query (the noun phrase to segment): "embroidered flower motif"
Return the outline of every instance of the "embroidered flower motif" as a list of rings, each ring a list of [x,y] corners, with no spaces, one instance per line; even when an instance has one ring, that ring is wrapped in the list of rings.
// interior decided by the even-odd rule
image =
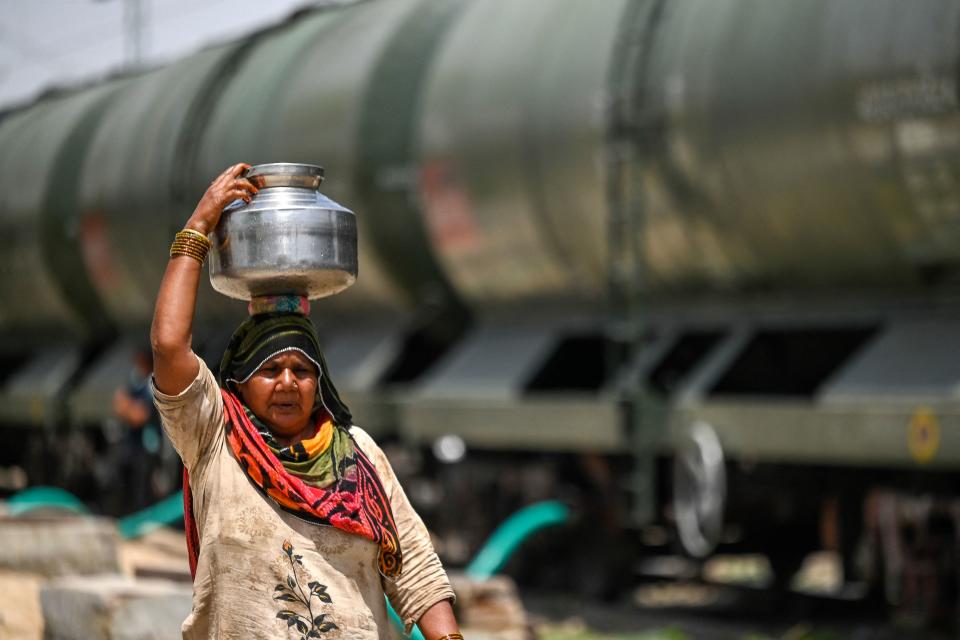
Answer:
[[[294,553],[294,547],[288,540],[284,540],[282,548],[290,563],[292,574],[287,576],[286,584],[277,584],[274,591],[273,599],[277,601],[296,603],[307,611],[299,613],[291,609],[285,609],[278,612],[276,617],[287,622],[288,629],[296,628],[300,640],[308,640],[312,638],[321,638],[321,635],[339,628],[335,623],[326,619],[328,614],[319,613],[314,615],[312,602],[315,597],[320,603],[331,604],[333,600],[327,591],[327,586],[315,581],[308,582],[306,592],[301,585],[297,572],[297,566],[303,572],[302,556]]]

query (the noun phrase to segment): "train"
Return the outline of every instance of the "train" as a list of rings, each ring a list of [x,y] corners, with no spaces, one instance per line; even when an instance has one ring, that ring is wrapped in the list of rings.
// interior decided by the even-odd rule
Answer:
[[[312,305],[334,378],[361,425],[395,449],[395,463],[448,558],[463,558],[504,512],[540,498],[561,497],[575,504],[584,524],[572,537],[597,574],[629,573],[644,554],[680,550],[697,560],[730,548],[767,553],[776,582],[788,582],[807,552],[827,547],[841,555],[846,583],[864,585],[898,607],[929,614],[956,609],[960,452],[960,4],[954,0],[604,0],[361,0],[321,3],[240,40],[214,45],[169,65],[55,91],[0,116],[0,438],[0,469],[23,468],[33,483],[45,472],[83,466],[70,460],[111,413],[110,397],[145,338],[170,242],[213,176],[237,161],[318,163],[327,169],[322,192],[358,212],[360,268],[353,288]],[[202,285],[193,342],[212,364],[246,308]],[[598,591],[617,591],[620,578],[594,584]]]

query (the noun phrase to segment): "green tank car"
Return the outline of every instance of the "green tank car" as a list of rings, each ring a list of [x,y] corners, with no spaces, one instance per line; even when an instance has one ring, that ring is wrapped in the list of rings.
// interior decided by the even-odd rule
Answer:
[[[632,549],[640,539],[667,541],[697,559],[727,548],[766,552],[782,585],[811,549],[828,548],[843,556],[846,581],[886,586],[895,605],[940,611],[946,590],[910,603],[911,561],[923,553],[905,530],[954,532],[930,538],[956,558],[960,437],[960,115],[958,103],[960,4],[952,1],[622,0],[588,3],[571,0],[372,0],[318,6],[237,42],[215,46],[165,67],[51,95],[0,116],[0,362],[0,421],[5,465],[30,466],[45,434],[92,434],[110,414],[109,397],[146,326],[175,224],[221,166],[240,161],[320,163],[329,175],[325,191],[359,215],[359,280],[347,293],[313,305],[343,392],[366,429],[422,454],[410,468],[426,477],[421,510],[439,534],[476,546],[506,508],[576,488],[572,500],[584,515],[601,510],[618,524],[610,549]],[[205,358],[219,358],[218,327],[243,315],[243,307],[205,289],[196,334]],[[429,499],[438,492],[464,503],[498,495],[477,521],[430,512]],[[609,561],[608,592],[631,567],[621,559]],[[936,569],[945,582],[956,578],[956,561]],[[522,461],[523,473],[505,474],[503,460]],[[905,561],[895,565],[881,551],[892,547]]]

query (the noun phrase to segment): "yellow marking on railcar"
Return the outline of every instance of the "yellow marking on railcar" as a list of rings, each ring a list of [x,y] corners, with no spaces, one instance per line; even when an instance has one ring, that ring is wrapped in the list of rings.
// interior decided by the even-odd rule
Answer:
[[[924,407],[919,407],[915,412],[909,423],[907,433],[908,446],[913,459],[919,464],[929,463],[936,455],[940,442],[940,428],[938,419],[931,409]]]

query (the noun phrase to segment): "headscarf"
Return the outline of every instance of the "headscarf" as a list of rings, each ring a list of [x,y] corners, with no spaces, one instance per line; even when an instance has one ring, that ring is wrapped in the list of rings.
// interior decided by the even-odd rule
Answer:
[[[326,408],[337,426],[347,429],[352,425],[352,415],[341,399],[331,379],[325,359],[322,354],[314,324],[304,314],[279,311],[270,311],[248,317],[235,331],[222,357],[219,373],[219,384],[226,389],[230,389],[232,385],[246,382],[266,361],[284,351],[295,350],[307,357],[318,369],[318,398],[322,407]]]

